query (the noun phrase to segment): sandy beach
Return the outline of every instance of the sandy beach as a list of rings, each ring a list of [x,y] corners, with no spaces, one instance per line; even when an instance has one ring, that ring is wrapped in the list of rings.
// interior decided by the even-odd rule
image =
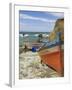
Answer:
[[[19,79],[27,79],[40,78],[46,78],[55,77],[59,77],[58,73],[50,68],[46,65],[41,63],[41,59],[38,53],[39,52],[35,52],[27,51],[29,52],[24,52],[19,55]]]

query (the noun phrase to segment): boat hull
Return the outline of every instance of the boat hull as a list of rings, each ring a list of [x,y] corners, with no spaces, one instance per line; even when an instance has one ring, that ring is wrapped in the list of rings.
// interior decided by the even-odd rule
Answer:
[[[57,71],[60,76],[64,76],[64,50],[63,49],[61,50],[59,46],[56,46],[50,49],[47,49],[43,51],[39,52],[39,54],[43,63],[44,63],[50,67]]]

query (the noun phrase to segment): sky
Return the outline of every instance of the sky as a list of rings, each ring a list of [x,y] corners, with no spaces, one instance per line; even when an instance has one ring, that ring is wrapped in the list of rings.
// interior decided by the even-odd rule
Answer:
[[[20,10],[19,13],[19,21],[20,31],[27,32],[49,32],[53,31],[54,26],[57,19],[64,18],[64,13],[62,12],[52,12],[38,11],[30,11]]]

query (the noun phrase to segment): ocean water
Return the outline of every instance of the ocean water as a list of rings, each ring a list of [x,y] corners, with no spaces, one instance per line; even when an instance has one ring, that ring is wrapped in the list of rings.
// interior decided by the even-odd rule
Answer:
[[[59,36],[57,34],[57,38],[50,42],[49,43],[48,36],[46,39],[47,34],[48,35],[50,34],[46,32],[42,33],[44,32],[40,33],[33,33],[29,32],[31,33],[25,33],[24,36],[21,34],[19,36],[19,44],[20,46],[24,45],[25,42],[33,43],[34,42],[38,42],[39,44],[38,39],[39,41],[39,34],[42,34],[43,38],[41,38],[41,42],[42,41],[40,44],[44,45],[46,47],[50,47],[48,46],[53,47],[55,45],[59,45],[60,43],[61,42],[62,45],[63,43],[64,42],[60,41],[59,42]]]
[[[33,33],[29,32],[31,33],[25,33],[23,37],[23,34],[19,33],[19,45],[23,45],[24,42],[37,42],[39,39],[39,34],[42,34],[42,36],[45,36],[50,34],[46,32],[42,33],[44,32],[38,33]],[[42,39],[44,39],[43,37]],[[45,39],[45,41],[46,41],[46,40]]]

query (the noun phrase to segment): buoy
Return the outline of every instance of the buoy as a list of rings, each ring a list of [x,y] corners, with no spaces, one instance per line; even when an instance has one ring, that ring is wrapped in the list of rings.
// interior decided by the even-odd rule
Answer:
[[[36,48],[34,47],[32,47],[32,52],[36,52]]]

